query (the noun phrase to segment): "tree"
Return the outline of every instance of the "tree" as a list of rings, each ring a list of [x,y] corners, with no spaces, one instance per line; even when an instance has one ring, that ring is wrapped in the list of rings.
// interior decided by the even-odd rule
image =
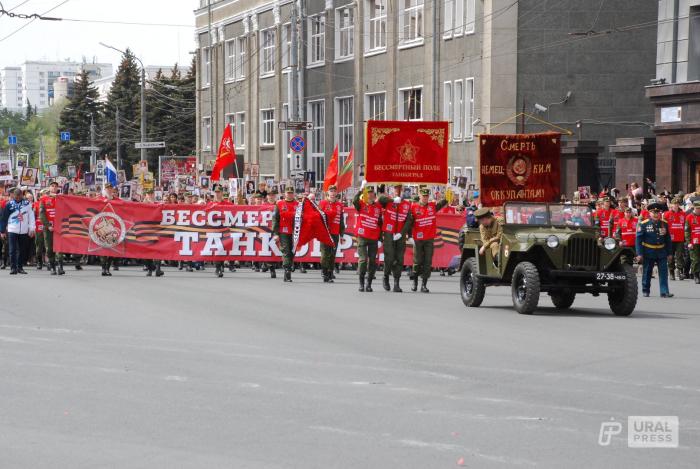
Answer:
[[[71,141],[60,143],[60,157],[57,162],[63,167],[69,164],[83,164],[84,169],[89,167],[89,154],[80,151],[79,147],[90,145],[91,139],[90,131],[91,115],[96,122],[102,109],[97,88],[91,84],[89,76],[86,70],[82,70],[75,82],[73,95],[61,112],[59,122],[60,131],[71,131]]]
[[[27,100],[27,104],[25,112],[25,120],[27,123],[31,120],[32,116],[32,115],[36,114],[29,100]]]
[[[140,140],[140,69],[131,50],[127,49],[123,56],[112,85],[100,121],[100,145],[104,153],[116,155],[116,110],[119,109],[120,148],[120,153],[123,167],[129,167],[139,159],[139,151],[134,148],[134,143]]]

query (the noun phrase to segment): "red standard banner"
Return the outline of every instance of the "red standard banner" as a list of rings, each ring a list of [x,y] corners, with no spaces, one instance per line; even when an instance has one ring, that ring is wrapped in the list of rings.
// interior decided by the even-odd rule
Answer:
[[[549,132],[540,134],[480,135],[480,183],[481,201],[484,206],[500,206],[507,201],[552,202],[560,197],[560,133]]]
[[[368,182],[385,183],[446,184],[448,180],[448,122],[382,121],[369,120],[367,124],[365,147],[365,177]]]
[[[56,200],[56,231],[54,237],[54,248],[56,252],[86,255],[160,260],[213,261],[230,260],[268,262],[281,260],[281,252],[272,238],[271,230],[274,207],[270,205],[262,206],[230,205],[180,205],[135,203],[118,200],[104,201],[73,196],[58,196]],[[464,223],[464,215],[438,214],[438,237],[435,242],[434,267],[448,267],[452,257],[459,254],[458,241],[459,230]],[[339,240],[337,262],[357,263],[355,232],[356,214],[355,209],[345,209],[346,234]],[[320,262],[322,244],[316,239],[298,248],[296,261]],[[405,265],[412,265],[412,250],[407,247]]]

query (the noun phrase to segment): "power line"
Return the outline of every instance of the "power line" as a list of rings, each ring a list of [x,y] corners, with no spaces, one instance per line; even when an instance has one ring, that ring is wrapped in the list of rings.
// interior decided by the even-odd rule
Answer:
[[[34,22],[37,18],[32,18],[26,23],[12,32],[5,36],[0,39],[0,43],[11,37]],[[71,0],[63,0],[58,4],[50,9],[41,14],[40,16],[43,16],[55,10],[65,4]]]

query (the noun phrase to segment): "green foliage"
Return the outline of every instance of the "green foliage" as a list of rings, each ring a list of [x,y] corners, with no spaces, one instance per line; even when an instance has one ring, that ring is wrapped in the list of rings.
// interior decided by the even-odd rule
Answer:
[[[70,164],[81,165],[85,168],[89,168],[89,153],[81,152],[79,148],[90,144],[90,133],[91,115],[96,122],[102,107],[98,100],[99,96],[97,88],[91,84],[87,73],[84,69],[75,82],[73,95],[60,113],[59,125],[60,131],[66,130],[71,132],[71,141],[60,143],[60,156],[57,161],[62,168]]]

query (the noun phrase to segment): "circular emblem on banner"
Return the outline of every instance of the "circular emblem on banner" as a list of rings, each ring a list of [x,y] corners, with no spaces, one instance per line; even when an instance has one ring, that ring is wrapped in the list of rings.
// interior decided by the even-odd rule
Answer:
[[[509,179],[516,185],[521,186],[525,185],[532,171],[532,164],[530,158],[521,154],[516,154],[509,161],[506,168],[506,173]]]
[[[112,248],[118,245],[124,241],[127,232],[125,224],[122,218],[115,213],[111,212],[101,212],[91,218],[88,228],[88,233],[91,240],[96,244],[103,248]]]

